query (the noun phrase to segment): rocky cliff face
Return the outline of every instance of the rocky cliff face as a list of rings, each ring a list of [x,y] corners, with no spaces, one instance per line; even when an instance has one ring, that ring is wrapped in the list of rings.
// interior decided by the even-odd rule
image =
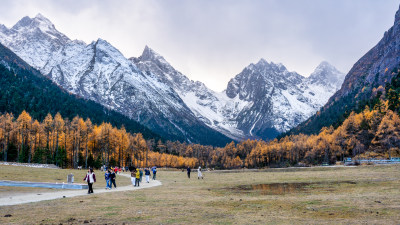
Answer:
[[[277,134],[285,131],[305,120],[319,109],[340,86],[343,75],[327,63],[322,63],[308,79],[294,72],[290,72],[281,64],[268,63],[264,58],[255,64],[251,64],[229,82],[226,91],[219,93],[208,89],[203,83],[191,80],[175,69],[161,56],[147,46],[140,57],[127,59],[118,50],[105,40],[99,39],[89,44],[79,41],[70,39],[58,31],[50,21],[40,14],[33,18],[25,17],[10,29],[0,24],[0,42],[12,50],[29,64],[38,69],[60,86],[72,93],[93,100],[136,120],[165,137],[178,140],[206,144],[221,145],[231,140],[225,136],[238,140],[249,138],[274,138]]]
[[[253,102],[252,104],[242,110],[239,114],[237,120],[238,124],[238,128],[253,136],[273,138],[279,133],[284,132],[305,120],[319,109],[339,87],[343,78],[343,74],[339,72],[332,66],[325,62],[321,63],[311,75],[307,78],[300,75],[295,72],[290,72],[281,64],[268,63],[266,60],[261,59],[258,63],[249,65],[239,74],[229,82],[226,92],[227,96],[231,98],[237,97],[241,100]]]

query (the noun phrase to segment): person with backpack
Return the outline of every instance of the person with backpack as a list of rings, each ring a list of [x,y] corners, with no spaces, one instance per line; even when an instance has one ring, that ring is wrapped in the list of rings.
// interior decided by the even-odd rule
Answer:
[[[149,183],[150,171],[150,169],[149,168],[145,168],[145,174],[146,182]]]
[[[116,185],[116,173],[113,171],[111,171],[110,178],[111,184],[110,182],[110,187],[111,189],[113,184],[115,188],[117,188]]]
[[[91,167],[88,171],[88,172],[83,180],[87,182],[88,184],[88,194],[94,193],[93,192],[93,183],[97,181],[96,180],[95,173],[94,173],[92,168]]]
[[[105,173],[106,187],[105,189],[108,190],[106,189],[111,189],[111,185],[110,174],[111,174],[109,168]]]

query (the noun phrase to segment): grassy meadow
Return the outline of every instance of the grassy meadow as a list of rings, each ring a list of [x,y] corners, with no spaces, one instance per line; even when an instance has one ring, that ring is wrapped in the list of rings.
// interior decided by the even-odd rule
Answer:
[[[159,170],[157,176],[164,185],[157,187],[133,191],[117,192],[39,202],[12,206],[0,207],[0,224],[147,224],[349,224],[398,224],[400,220],[400,165],[388,166],[332,167],[321,167],[297,169],[271,169],[255,171],[222,171],[204,172],[205,180],[197,180],[197,173],[192,173],[192,179],[187,179],[186,172]],[[55,170],[8,166],[1,166],[0,180],[9,180],[12,173],[25,180],[57,182],[57,179],[65,179],[70,170]],[[103,174],[97,171],[99,182],[95,184],[95,188],[104,188]],[[118,176],[120,185],[129,185],[129,178]],[[82,179],[85,171],[72,170],[76,178]],[[9,193],[13,191],[11,187],[2,187]],[[12,217],[4,217],[8,213]]]

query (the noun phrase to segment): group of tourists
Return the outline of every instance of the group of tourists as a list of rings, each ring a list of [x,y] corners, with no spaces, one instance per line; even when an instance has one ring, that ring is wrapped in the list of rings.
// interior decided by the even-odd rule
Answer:
[[[197,171],[198,173],[198,179],[204,179],[204,178],[202,174],[202,170],[200,166],[199,167]],[[190,180],[191,168],[189,167],[187,167],[187,175]]]
[[[130,168],[131,174],[131,180],[133,186],[138,187],[142,181],[143,173],[148,184],[150,181],[150,176],[152,171],[153,175],[152,179],[155,180],[156,178],[157,169],[155,166],[150,169],[151,168],[145,168],[144,170],[140,168],[136,168],[134,167]],[[106,183],[106,190],[111,190],[113,185],[115,189],[116,187],[117,189],[116,180],[116,174],[120,171],[119,168],[106,168],[105,166],[101,168],[101,170],[105,169],[105,173],[104,175]],[[84,179],[82,179],[88,183],[88,194],[94,193],[93,192],[93,183],[96,182],[96,177],[93,168],[89,168],[87,173]]]
[[[155,165],[154,167],[150,168],[144,168],[144,170],[141,168],[136,168],[134,167],[130,168],[131,174],[131,181],[133,186],[135,187],[139,187],[142,181],[143,173],[148,184],[150,181],[150,176],[152,171],[153,175],[152,180],[156,180],[157,169]],[[105,175],[106,185],[106,190],[108,190],[112,189],[112,185],[114,185],[114,188],[117,188],[116,183],[116,174],[119,170],[115,168],[111,168],[113,169],[106,169]],[[88,184],[88,189],[89,187],[88,194],[94,193],[93,192],[93,183],[96,182],[96,177],[94,173],[92,168],[90,168],[87,173],[84,179]],[[199,179],[204,179],[200,165],[197,170],[198,178]],[[187,167],[187,175],[190,180],[191,168]]]
[[[143,169],[139,168],[132,168],[131,171],[131,181],[133,186],[138,187],[142,181],[143,173]],[[152,171],[153,175],[152,179],[155,180],[156,178],[157,169],[155,166],[150,169],[151,168],[145,168],[144,171],[145,178],[147,183],[151,182],[150,181],[150,175],[151,175],[150,171]]]
[[[117,188],[116,185],[116,180],[115,182],[116,176],[116,174],[114,170],[112,170],[108,169],[105,173],[106,187],[106,191],[108,188],[108,190],[112,189],[112,185],[114,185],[115,188]]]

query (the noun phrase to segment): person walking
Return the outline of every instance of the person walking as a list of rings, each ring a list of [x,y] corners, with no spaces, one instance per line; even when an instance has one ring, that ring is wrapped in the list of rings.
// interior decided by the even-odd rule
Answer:
[[[153,168],[152,166],[153,178],[151,179],[156,180],[156,176],[157,170],[155,165]]]
[[[146,182],[149,183],[150,171],[150,169],[149,168],[145,168],[145,174]]]
[[[95,173],[94,173],[92,168],[90,168],[87,173],[84,179],[82,179],[88,183],[88,194],[94,193],[93,192],[93,183],[97,181],[96,180]]]
[[[108,190],[106,189],[111,189],[111,185],[110,176],[111,172],[110,174],[110,170],[107,170],[105,173],[106,187],[105,189]]]
[[[110,187],[111,189],[113,184],[115,188],[117,188],[116,185],[116,173],[113,171],[111,171],[110,178],[111,182]]]
[[[140,179],[140,172],[138,168],[136,171],[136,179],[135,186],[139,187]]]
[[[189,167],[187,167],[187,175],[190,180],[190,178],[191,168]]]
[[[142,182],[143,172],[142,168],[139,170],[140,174],[140,180],[139,178],[140,184]]]
[[[136,186],[136,170],[134,167],[131,171],[131,181],[133,186]]]
[[[201,168],[199,165],[198,172],[198,179],[201,179],[199,178],[203,179]]]

